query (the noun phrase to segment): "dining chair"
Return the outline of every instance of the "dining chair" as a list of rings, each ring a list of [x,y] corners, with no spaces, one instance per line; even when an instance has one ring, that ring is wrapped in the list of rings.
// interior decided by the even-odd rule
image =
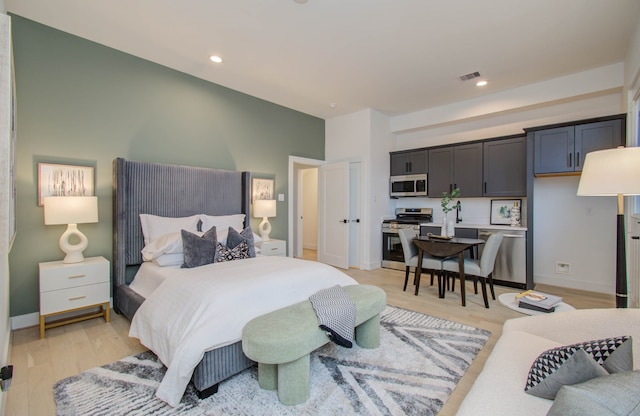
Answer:
[[[410,271],[411,267],[415,268],[415,276],[417,276],[418,252],[418,248],[412,241],[417,235],[416,230],[409,228],[403,228],[398,230],[398,234],[402,245],[405,264],[405,278],[403,291],[406,291]],[[442,270],[442,260],[431,256],[425,253],[423,254],[422,269],[430,271],[431,277],[431,285],[433,285],[434,276],[434,272],[440,273]],[[419,283],[414,276],[414,283],[416,284],[415,295],[418,295],[420,281]]]
[[[464,259],[464,271],[465,277],[470,276],[474,278],[474,285],[476,289],[475,291],[477,295],[477,286],[475,286],[477,279],[481,280],[482,286],[482,291],[485,307],[489,308],[486,284],[488,280],[493,301],[496,299],[493,284],[492,274],[495,266],[495,262],[497,254],[503,239],[503,233],[496,233],[489,236],[485,244],[481,255],[479,259]],[[443,270],[459,274],[459,264],[457,258],[443,261],[442,266]]]

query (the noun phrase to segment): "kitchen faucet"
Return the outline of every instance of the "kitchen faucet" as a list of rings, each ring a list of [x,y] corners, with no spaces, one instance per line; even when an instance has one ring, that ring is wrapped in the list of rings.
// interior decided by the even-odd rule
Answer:
[[[458,223],[462,222],[462,218],[460,214],[461,212],[461,202],[458,200],[455,206],[456,210],[456,223]]]

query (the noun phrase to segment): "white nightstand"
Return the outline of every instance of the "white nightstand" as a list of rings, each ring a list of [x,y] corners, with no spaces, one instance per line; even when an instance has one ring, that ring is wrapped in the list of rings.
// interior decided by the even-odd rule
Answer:
[[[268,241],[263,241],[261,247],[261,254],[267,256],[286,256],[286,240],[281,240],[272,239]]]
[[[66,264],[61,261],[39,263],[40,307],[40,339],[44,338],[46,329],[66,324],[103,316],[106,322],[109,322],[110,300],[110,281],[109,262],[103,257],[91,257],[80,263]],[[75,316],[52,322],[45,322],[45,318],[69,312],[76,311],[93,307],[101,307],[98,312]]]

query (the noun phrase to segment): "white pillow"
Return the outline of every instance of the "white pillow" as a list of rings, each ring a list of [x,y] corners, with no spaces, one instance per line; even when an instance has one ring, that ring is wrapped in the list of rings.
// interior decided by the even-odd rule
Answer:
[[[181,266],[184,262],[184,253],[174,253],[172,254],[163,254],[153,259],[153,263],[161,267],[172,266]]]
[[[238,214],[218,216],[212,216],[204,214],[200,214],[200,218],[202,222],[202,226],[201,230],[205,232],[212,228],[214,225],[217,229],[217,233],[219,233],[223,230],[228,230],[229,227],[242,231],[244,228],[244,224],[245,214]],[[221,241],[220,235],[217,241]]]
[[[177,232],[179,233],[182,229],[192,232],[197,231],[197,227],[200,216],[196,215],[185,217],[174,218],[170,217],[164,217],[148,214],[140,214],[140,218],[145,244],[146,245],[160,237],[166,234]]]
[[[181,232],[173,232],[161,236],[152,241],[143,248],[141,252],[144,261],[151,261],[164,254],[183,254],[183,243],[181,235]],[[195,231],[192,233],[201,236],[203,233]]]

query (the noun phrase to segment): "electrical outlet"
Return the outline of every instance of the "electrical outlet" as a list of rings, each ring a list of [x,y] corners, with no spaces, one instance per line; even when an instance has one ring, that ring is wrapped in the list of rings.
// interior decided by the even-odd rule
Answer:
[[[570,264],[566,262],[556,262],[556,273],[561,274],[571,274],[570,271]]]

